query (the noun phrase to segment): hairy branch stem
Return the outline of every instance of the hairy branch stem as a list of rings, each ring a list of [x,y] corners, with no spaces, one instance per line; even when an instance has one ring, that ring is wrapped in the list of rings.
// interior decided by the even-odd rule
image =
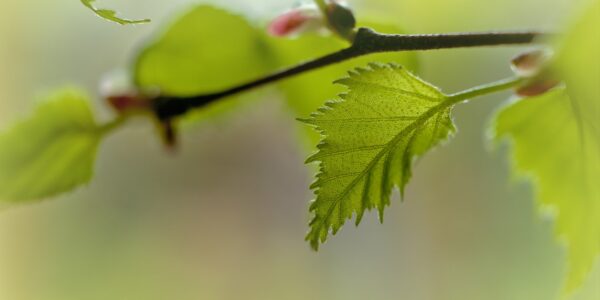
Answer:
[[[375,53],[458,48],[508,45],[531,44],[547,34],[536,32],[500,32],[478,33],[428,34],[415,35],[381,34],[367,28],[360,28],[357,33],[355,39],[350,47],[266,76],[253,81],[218,92],[188,97],[174,97],[163,95],[154,100],[154,109],[160,119],[170,119],[184,114],[189,110],[201,107],[217,100],[271,83],[279,81],[306,72],[331,65],[358,57]]]

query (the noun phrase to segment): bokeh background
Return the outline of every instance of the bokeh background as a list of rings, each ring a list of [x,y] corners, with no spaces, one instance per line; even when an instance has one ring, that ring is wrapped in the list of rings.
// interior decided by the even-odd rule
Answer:
[[[500,94],[455,109],[459,134],[451,143],[432,152],[419,162],[403,203],[396,194],[383,224],[379,224],[374,213],[369,214],[358,229],[349,224],[316,254],[303,240],[307,227],[312,170],[302,165],[307,152],[299,143],[294,118],[275,96],[183,132],[181,150],[174,155],[166,152],[147,123],[135,123],[109,138],[101,147],[94,181],[87,187],[56,200],[0,211],[0,300],[305,299],[468,299],[556,299],[565,273],[565,249],[552,237],[552,219],[538,212],[533,203],[531,186],[509,176],[505,147],[491,151],[485,133],[490,116],[508,95]],[[68,84],[86,87],[92,94],[97,93],[99,80],[109,71],[129,66],[140,44],[190,5],[212,1],[104,0],[99,5],[118,9],[127,17],[152,17],[151,25],[121,27],[96,18],[76,0],[31,1],[3,0],[0,12],[0,129],[28,112],[40,96],[55,87]],[[353,0],[358,15],[387,20],[415,33],[509,29],[558,29],[586,0],[516,0],[494,1],[468,0]],[[496,48],[427,52],[420,55],[420,76],[450,92],[511,75],[507,62],[524,48]],[[269,20],[296,2],[285,0],[214,0],[215,4],[249,15],[253,20]],[[573,299],[600,299],[600,263],[587,284]],[[97,100],[101,118],[110,112]]]

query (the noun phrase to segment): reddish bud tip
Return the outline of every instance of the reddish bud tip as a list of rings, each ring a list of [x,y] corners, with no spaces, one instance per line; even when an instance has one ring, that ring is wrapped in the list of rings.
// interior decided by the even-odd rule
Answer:
[[[117,112],[122,113],[129,111],[138,110],[142,110],[149,109],[150,105],[149,101],[145,98],[138,95],[132,94],[122,94],[120,95],[112,95],[107,97],[107,100],[111,107],[115,109]]]
[[[286,36],[294,33],[298,31],[310,18],[300,10],[292,10],[281,15],[272,21],[268,27],[268,31],[271,35],[276,36]]]
[[[541,78],[543,79],[536,80],[524,86],[517,89],[516,94],[522,97],[531,97],[540,95],[545,93],[560,84],[560,81],[553,79]]]
[[[303,32],[315,30],[316,31],[325,28],[325,24],[321,13],[315,5],[310,4],[298,7],[284,13],[274,19],[269,25],[267,29],[270,34],[278,37],[295,35]]]

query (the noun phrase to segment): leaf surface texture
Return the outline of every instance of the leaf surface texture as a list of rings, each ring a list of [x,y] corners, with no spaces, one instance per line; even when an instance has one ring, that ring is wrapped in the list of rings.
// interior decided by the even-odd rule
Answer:
[[[377,209],[382,221],[384,208],[390,203],[390,194],[394,186],[399,187],[402,192],[411,176],[411,168],[416,157],[420,156],[449,137],[455,130],[450,114],[454,101],[434,87],[422,81],[400,66],[372,64],[366,69],[358,69],[350,73],[349,77],[336,81],[349,89],[348,94],[342,94],[338,100],[329,102],[309,119],[303,121],[315,126],[323,135],[318,152],[309,158],[307,162],[320,161],[320,171],[312,187],[315,191],[316,197],[310,208],[315,215],[310,224],[311,228],[307,238],[315,250],[326,240],[330,231],[334,234],[356,213],[356,225],[360,222],[366,209]]]

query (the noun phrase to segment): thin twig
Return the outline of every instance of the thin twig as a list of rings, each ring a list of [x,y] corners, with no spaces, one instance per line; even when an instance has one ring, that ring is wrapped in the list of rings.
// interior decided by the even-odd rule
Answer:
[[[303,73],[369,54],[384,52],[394,52],[424,50],[431,50],[455,48],[492,46],[507,45],[530,44],[547,35],[539,32],[500,32],[478,33],[428,34],[413,35],[382,34],[367,28],[360,28],[354,41],[350,47],[298,65],[234,87],[218,92],[188,97],[173,97],[164,95],[154,99],[154,108],[160,119],[168,119],[182,115],[191,109],[202,107],[214,101]]]

